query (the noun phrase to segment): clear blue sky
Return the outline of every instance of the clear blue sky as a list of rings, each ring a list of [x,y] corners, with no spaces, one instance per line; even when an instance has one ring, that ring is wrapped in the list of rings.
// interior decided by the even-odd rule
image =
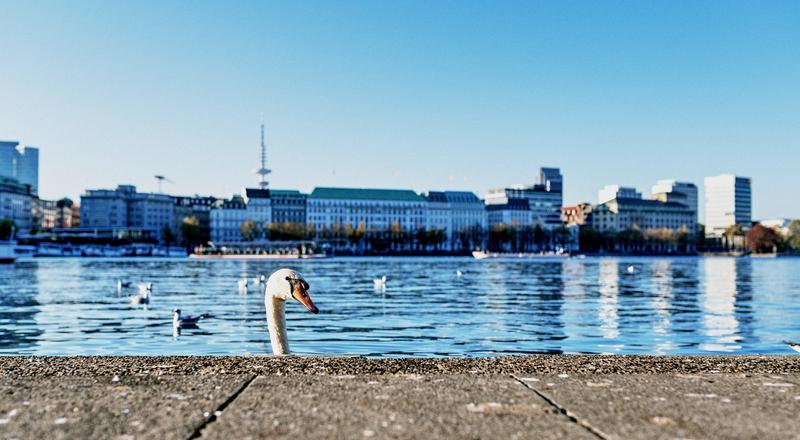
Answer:
[[[753,177],[755,217],[800,216],[800,2],[485,1],[247,2],[1,1],[0,12],[0,139],[19,140],[41,147],[40,184],[43,197],[77,196],[85,189],[133,183],[143,190],[155,190],[154,174],[165,174],[176,182],[165,187],[170,193],[228,196],[256,179],[259,122],[265,120],[273,187],[308,190],[321,185],[473,190],[482,195],[488,188],[531,181],[538,166],[560,166],[565,176],[565,202],[595,201],[597,189],[608,183],[635,185],[646,193],[657,178],[674,178],[702,183],[703,176],[727,172]]]

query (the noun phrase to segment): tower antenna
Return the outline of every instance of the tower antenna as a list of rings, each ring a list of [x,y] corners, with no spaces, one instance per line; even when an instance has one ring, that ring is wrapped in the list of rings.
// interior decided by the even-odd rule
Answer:
[[[261,154],[260,167],[255,173],[259,175],[259,185],[261,189],[267,189],[269,184],[267,179],[267,175],[271,173],[271,170],[266,167],[266,147],[264,137],[264,125],[262,122],[260,129],[260,138]]]

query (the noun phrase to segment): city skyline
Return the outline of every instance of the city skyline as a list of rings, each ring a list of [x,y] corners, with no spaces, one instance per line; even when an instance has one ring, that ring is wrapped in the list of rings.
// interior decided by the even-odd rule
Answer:
[[[727,173],[753,178],[753,218],[800,217],[800,205],[790,203],[800,180],[792,166],[800,161],[798,136],[789,115],[797,113],[798,92],[792,84],[800,67],[796,49],[798,7],[790,3],[749,4],[729,2],[700,5],[595,5],[580,2],[570,7],[511,3],[497,7],[472,2],[459,7],[413,3],[405,7],[354,3],[332,11],[322,3],[216,6],[208,4],[14,4],[6,7],[2,45],[15,66],[0,73],[0,138],[40,147],[40,193],[43,198],[78,197],[84,190],[130,183],[145,191],[157,191],[154,174],[164,174],[176,183],[165,183],[164,192],[181,195],[206,194],[224,197],[258,183],[251,171],[258,167],[259,123],[265,122],[271,187],[310,191],[317,186],[411,188],[418,192],[442,189],[468,190],[484,196],[489,189],[533,182],[539,166],[559,166],[564,174],[564,205],[595,201],[597,190],[608,184],[634,186],[645,194],[659,178],[694,182],[703,193],[702,178]],[[161,21],[147,20],[155,8]],[[614,22],[615,13],[629,20]]]

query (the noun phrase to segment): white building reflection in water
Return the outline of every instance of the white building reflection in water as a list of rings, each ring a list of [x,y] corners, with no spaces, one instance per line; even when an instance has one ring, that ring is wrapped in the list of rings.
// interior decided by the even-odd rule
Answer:
[[[652,300],[650,305],[655,313],[652,326],[654,337],[654,354],[663,354],[676,348],[672,338],[671,320],[672,314],[670,309],[674,298],[673,285],[672,260],[664,259],[653,262],[652,268],[652,275],[653,291]]]
[[[587,328],[595,318],[589,314],[591,309],[587,303],[587,284],[586,262],[571,259],[564,262],[562,266],[563,292],[564,301],[561,316],[565,336],[569,339],[578,340],[587,336]]]
[[[600,323],[600,330],[604,339],[615,339],[620,338],[618,304],[620,275],[619,272],[619,263],[616,259],[610,260],[600,261],[599,274],[599,291],[600,295],[599,300],[598,316]],[[624,344],[607,345],[603,344],[599,347],[609,348],[613,351],[618,351],[624,348]]]
[[[743,348],[740,344],[739,323],[735,314],[737,285],[736,258],[704,258],[705,285],[703,302],[704,314],[704,335],[707,340],[700,345],[700,350],[709,351],[733,352]]]

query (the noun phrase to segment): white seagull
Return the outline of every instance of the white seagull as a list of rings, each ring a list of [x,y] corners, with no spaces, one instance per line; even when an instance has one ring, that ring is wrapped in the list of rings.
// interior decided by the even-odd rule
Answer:
[[[239,293],[242,294],[246,294],[248,291],[248,285],[249,283],[247,278],[238,280],[238,285]]]
[[[128,288],[131,286],[131,282],[126,282],[121,279],[118,279],[117,284],[117,290],[121,292],[123,289]]]
[[[374,279],[373,282],[375,288],[378,289],[382,289],[386,288],[387,278],[385,275],[380,278]]]
[[[460,277],[462,276],[462,272],[459,270],[457,270],[456,273],[456,277]]]
[[[178,329],[182,328],[185,329],[194,328],[198,328],[197,323],[208,316],[207,314],[196,316],[181,316],[181,310],[177,308],[173,310],[173,328]]]
[[[271,346],[274,355],[289,355],[289,349],[285,318],[285,301],[293,298],[302,304],[312,313],[317,314],[319,311],[308,294],[309,285],[298,272],[288,269],[279,269],[270,276],[267,282],[265,290],[265,298],[266,316]]]
[[[635,272],[635,269],[633,265],[629,265],[627,268],[627,272],[632,274],[633,273]]]
[[[131,296],[130,299],[133,304],[149,304],[150,300],[150,297],[152,293],[152,283],[143,283],[138,286],[139,290],[139,295]]]
[[[798,352],[800,352],[800,343],[797,343],[788,341],[784,341],[784,343],[788,345],[794,350]]]

